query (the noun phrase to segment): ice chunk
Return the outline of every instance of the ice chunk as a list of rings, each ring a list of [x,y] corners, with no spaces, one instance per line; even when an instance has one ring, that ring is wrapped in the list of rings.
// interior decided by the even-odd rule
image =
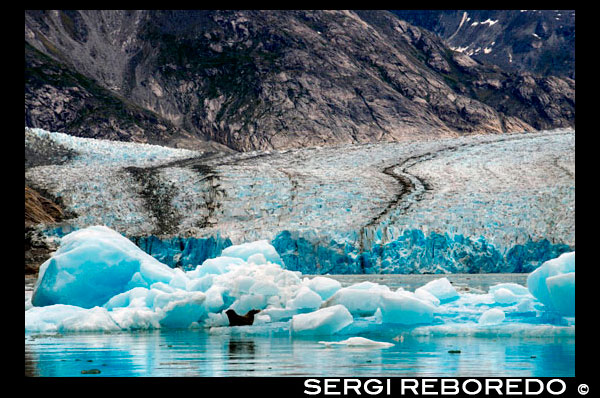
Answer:
[[[128,284],[134,275],[139,272],[142,279],[147,283],[152,283],[157,281],[170,282],[174,271],[142,251],[130,241],[115,231],[103,226],[95,226],[73,232],[62,238],[61,245],[54,255],[42,265],[32,298],[32,305],[37,306],[45,306],[55,304],[67,304],[87,308],[102,305],[115,295],[128,290]]]
[[[514,283],[499,283],[489,288],[489,293],[493,293],[499,289],[507,289],[512,293],[517,296],[530,296],[530,293],[527,287]]]
[[[155,295],[159,292],[155,289],[151,290],[141,287],[137,287],[123,293],[116,295],[102,306],[108,310],[112,310],[116,308],[131,307],[147,307],[151,306]]]
[[[182,289],[186,289],[187,284],[191,281],[189,279],[186,275],[184,271],[183,272],[180,268],[176,268],[174,269],[173,270],[173,276],[169,283],[169,286],[176,288]]]
[[[161,309],[162,317],[160,320],[160,325],[172,328],[187,328],[194,322],[202,321],[206,315],[206,311],[203,305],[205,298],[205,294],[201,292],[192,292],[185,295],[181,300],[171,300]]]
[[[338,345],[352,347],[377,348],[389,348],[395,345],[391,343],[383,342],[376,341],[361,337],[351,337],[345,340],[336,342],[319,341],[320,344],[323,344],[327,347]]]
[[[575,272],[562,274],[546,278],[546,283],[553,307],[560,313],[565,316],[575,316]]]
[[[493,295],[495,302],[499,303],[500,304],[511,304],[515,303],[519,301],[519,296],[515,295],[511,290],[504,288],[500,288],[493,291]]]
[[[263,325],[269,323],[271,323],[272,320],[270,316],[265,314],[257,314],[255,316],[253,325]]]
[[[239,276],[235,277],[234,275],[233,281],[234,291],[238,294],[244,294],[249,293],[250,290],[255,283],[256,282],[254,278],[250,276]]]
[[[247,262],[250,264],[263,265],[267,263],[267,261],[263,253],[257,253],[248,257]]]
[[[419,299],[416,295],[409,292],[388,292],[381,295],[381,306],[382,322],[387,323],[394,323],[408,325],[428,323],[433,322],[435,308],[431,302]]]
[[[128,283],[126,287],[127,290],[130,289],[137,287],[146,287],[146,289],[149,285],[144,279],[141,273],[141,272],[138,271],[133,275],[131,279]]]
[[[207,327],[211,327],[228,326],[229,324],[229,320],[227,316],[224,312],[218,313],[214,313],[210,312],[212,313],[208,313],[208,316],[205,320],[203,326]]]
[[[260,280],[255,282],[249,290],[249,293],[254,294],[261,294],[266,297],[278,295],[279,293],[279,288],[273,282]]]
[[[316,311],[304,314],[294,315],[291,322],[291,330],[293,334],[324,335],[334,334],[353,322],[353,318],[350,312],[342,304],[320,309]]]
[[[214,313],[219,312],[225,308],[226,304],[223,297],[223,294],[226,290],[226,288],[221,286],[211,286],[206,292],[205,306],[209,312]]]
[[[339,290],[342,286],[340,282],[331,278],[319,276],[310,279],[305,279],[306,282],[303,282],[305,285],[315,292],[320,295],[323,300],[329,299],[333,294]]]
[[[235,257],[221,256],[219,257],[205,260],[202,265],[197,267],[193,270],[187,272],[187,277],[191,279],[200,278],[206,275],[211,274],[218,275],[223,274],[229,271],[231,267],[235,266],[244,265],[244,260]]]
[[[317,309],[321,306],[322,300],[321,296],[305,286],[302,286],[297,292],[295,298],[289,301],[286,307],[292,309],[300,309],[304,310],[306,309],[313,310]]]
[[[153,283],[150,287],[151,290],[156,290],[168,293],[172,293],[176,291],[177,289],[169,285],[162,282],[155,282],[157,283]]]
[[[500,309],[496,308],[492,308],[484,312],[481,316],[478,321],[479,324],[487,325],[491,325],[498,324],[504,321],[505,317],[505,312]]]
[[[440,299],[439,299],[428,291],[429,290],[421,289],[416,289],[415,291],[415,295],[417,298],[431,302],[433,305],[438,306],[440,303]],[[404,289],[400,288],[396,291],[404,291],[402,290]]]
[[[284,264],[274,247],[266,240],[255,241],[227,247],[222,252],[222,256],[236,257],[247,261],[252,256],[259,253],[263,255],[266,260],[272,263],[283,265]],[[257,257],[253,257],[255,260]]]
[[[367,281],[363,281],[365,282],[356,283],[347,287],[347,289],[358,290],[365,290],[373,292],[387,292],[391,290],[388,286],[375,283]]]
[[[452,285],[447,278],[441,278],[429,282],[416,290],[424,290],[430,293],[439,299],[441,303],[449,302],[459,297],[459,296],[455,289]]]
[[[50,332],[73,332],[96,331],[115,331],[120,330],[119,326],[114,322],[105,308],[97,307],[86,309],[77,306],[58,304],[42,307],[33,307],[26,312],[25,321],[25,331]]]
[[[261,309],[265,308],[267,304],[267,300],[263,295],[259,294],[243,294],[232,304],[230,308],[235,310],[239,314],[244,314],[253,309]]]
[[[208,274],[198,278],[189,280],[185,290],[192,291],[198,291],[205,292],[213,285],[214,275]]]
[[[269,316],[273,322],[282,321],[288,320],[298,313],[299,311],[295,309],[269,307],[261,312],[261,314]]]
[[[568,279],[551,282],[554,286],[553,292],[559,296],[553,298],[552,293],[549,289],[547,282],[548,279],[555,276],[575,272],[575,251],[569,253],[565,253],[554,259],[545,262],[528,276],[527,281],[527,286],[532,295],[549,308],[561,311],[555,306],[555,302],[559,303],[562,299],[569,303],[574,300],[574,274],[572,278],[572,285],[569,281],[571,277]],[[565,307],[558,305],[564,310],[569,311],[566,305]],[[568,282],[565,284],[559,282],[561,282]]]
[[[159,320],[162,315],[148,308],[128,307],[130,308],[115,308],[111,311],[109,313],[114,322],[122,329],[127,330],[143,330],[160,328]]]
[[[493,297],[495,302],[501,304],[514,304],[533,297],[529,291],[526,287],[515,283],[501,283],[490,287],[489,292]]]
[[[339,290],[324,304],[328,307],[338,305],[342,305],[348,309],[354,316],[369,316],[373,315],[380,305],[381,294],[384,293],[380,290],[355,289],[350,287],[346,287]]]

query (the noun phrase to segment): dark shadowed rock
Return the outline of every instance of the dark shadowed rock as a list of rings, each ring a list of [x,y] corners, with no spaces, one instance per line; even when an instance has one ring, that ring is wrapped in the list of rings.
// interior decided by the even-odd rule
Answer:
[[[216,142],[239,151],[386,141],[480,133],[497,133],[574,126],[574,80],[508,72],[496,66],[481,63],[462,53],[453,51],[435,34],[406,23],[387,11],[84,11],[66,13],[61,11],[26,12],[26,124],[75,135],[193,147],[219,146]]]
[[[575,78],[575,10],[392,10],[401,19],[436,33],[447,42],[450,47],[469,55],[477,60],[495,64],[507,70],[516,71],[528,71],[547,76],[552,75],[564,77]]]

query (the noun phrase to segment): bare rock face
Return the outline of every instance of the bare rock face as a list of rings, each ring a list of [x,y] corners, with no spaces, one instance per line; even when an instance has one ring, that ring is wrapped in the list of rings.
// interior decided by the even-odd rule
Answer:
[[[77,135],[187,146],[216,142],[240,151],[400,140],[477,133],[494,133],[574,126],[574,80],[510,73],[494,66],[479,63],[468,55],[450,50],[437,35],[409,24],[384,11],[86,11],[26,12],[26,125]]]
[[[33,274],[37,273],[39,266],[51,256],[52,252],[58,248],[56,243],[45,236],[36,226],[40,224],[53,224],[73,215],[64,211],[62,204],[46,192],[41,192],[27,185],[25,185],[25,204],[25,274]]]

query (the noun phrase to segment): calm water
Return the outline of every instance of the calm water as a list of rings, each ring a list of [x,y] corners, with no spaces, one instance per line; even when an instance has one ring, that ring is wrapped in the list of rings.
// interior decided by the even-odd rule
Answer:
[[[386,349],[371,349],[342,347],[326,348],[319,340],[342,340],[350,336],[319,337],[314,339],[293,337],[279,334],[270,337],[212,334],[197,330],[158,330],[152,331],[112,333],[73,333],[61,335],[29,334],[25,336],[25,374],[29,376],[79,376],[88,377],[111,376],[402,376],[471,376],[566,377],[575,375],[575,338],[538,338],[524,339],[510,338],[438,337],[407,337],[402,341],[392,341],[390,336],[364,336],[375,340],[394,342],[396,346]],[[415,288],[438,276],[432,275],[353,275],[336,277],[345,285],[367,280],[395,287]],[[476,289],[486,291],[488,286],[501,282],[525,283],[526,275],[498,275],[453,275],[449,278],[459,290]],[[98,369],[98,374],[82,374],[81,371]],[[30,280],[26,287],[26,294],[31,288]],[[448,350],[461,350],[453,355]]]

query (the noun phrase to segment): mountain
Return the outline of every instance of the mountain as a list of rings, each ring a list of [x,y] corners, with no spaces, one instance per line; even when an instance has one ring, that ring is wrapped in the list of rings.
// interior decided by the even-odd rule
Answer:
[[[452,49],[467,54],[476,60],[492,63],[510,71],[530,71],[542,75],[551,75],[575,78],[575,10],[393,10],[392,12],[402,20],[434,32],[444,39]]]
[[[84,11],[25,11],[25,125],[80,136],[153,143],[191,148],[230,149],[245,151],[442,137],[479,133],[498,133],[575,126],[575,81],[567,77],[543,76],[521,71],[511,72],[452,50],[438,35],[403,21],[388,11]]]

